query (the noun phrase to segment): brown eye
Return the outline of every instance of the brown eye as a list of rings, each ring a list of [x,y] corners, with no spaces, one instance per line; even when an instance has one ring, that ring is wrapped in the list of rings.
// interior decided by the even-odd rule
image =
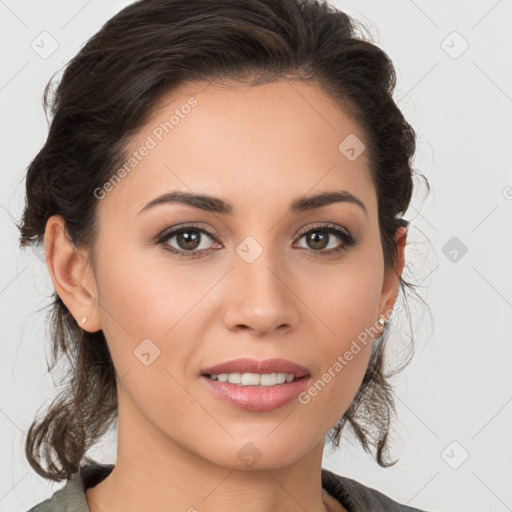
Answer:
[[[321,232],[316,231],[314,232],[310,232],[305,235],[308,246],[316,250],[321,250],[326,248],[330,240],[331,236],[325,232],[321,233]]]
[[[302,234],[300,239],[305,238],[307,246],[306,249],[308,249],[312,252],[324,253],[328,254],[341,252],[348,249],[351,246],[355,244],[355,240],[350,234],[339,228],[330,224],[324,224],[310,229]],[[335,238],[341,239],[341,244],[336,242]],[[329,248],[329,244],[333,245]]]
[[[160,244],[168,251],[179,254],[184,257],[191,256],[195,256],[202,252],[210,251],[212,243],[208,243],[208,239],[215,240],[214,235],[202,228],[190,226],[173,229],[168,231],[159,236],[157,242]]]
[[[186,230],[188,231],[183,231],[176,234],[172,238],[176,237],[176,242],[180,249],[187,250],[187,251],[197,249],[200,244],[201,240],[201,234],[197,231]]]

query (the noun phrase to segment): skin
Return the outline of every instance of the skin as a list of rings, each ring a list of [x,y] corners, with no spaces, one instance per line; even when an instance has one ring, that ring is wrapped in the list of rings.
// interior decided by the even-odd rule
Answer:
[[[141,148],[151,131],[193,96],[198,105],[127,175],[99,202],[99,230],[95,250],[98,263],[96,269],[87,264],[87,251],[76,249],[65,236],[63,218],[53,215],[46,225],[46,254],[49,271],[56,290],[81,327],[91,332],[104,331],[118,376],[118,449],[115,469],[106,479],[85,492],[91,512],[194,510],[259,512],[266,511],[329,511],[320,481],[324,438],[348,408],[360,385],[371,354],[371,340],[306,406],[296,400],[270,412],[249,412],[222,402],[199,381],[200,369],[239,357],[288,359],[308,368],[314,383],[365,329],[375,326],[380,314],[387,320],[395,302],[404,262],[405,228],[397,229],[398,264],[386,273],[378,227],[377,199],[365,152],[351,162],[337,148],[350,133],[365,141],[363,130],[315,84],[281,81],[253,88],[187,84],[170,95],[132,142],[131,149]],[[166,228],[186,223],[220,234],[218,241],[202,234],[199,257],[180,258],[152,241]],[[138,214],[144,205],[157,196],[172,189],[218,196],[234,205],[233,215],[206,212],[178,203],[161,205]],[[302,213],[287,212],[289,202],[300,196],[341,189],[351,192],[366,205],[367,215],[354,203],[340,202]],[[358,242],[339,254],[320,255],[345,242],[330,234],[328,247],[319,249],[300,233],[327,221],[348,230]],[[249,235],[264,249],[260,256],[250,264],[238,255],[235,248]],[[159,348],[161,354],[147,367],[133,354],[138,345],[147,337]],[[236,455],[250,441],[262,456],[250,469]],[[186,245],[175,236],[165,242],[178,250]]]

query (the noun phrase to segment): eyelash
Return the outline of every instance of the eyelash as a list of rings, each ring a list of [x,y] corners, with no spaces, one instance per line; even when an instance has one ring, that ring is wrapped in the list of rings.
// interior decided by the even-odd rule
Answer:
[[[332,224],[325,223],[306,230],[299,235],[297,242],[306,235],[312,232],[322,232],[336,235],[343,242],[338,248],[327,250],[320,250],[316,251],[311,249],[304,249],[310,253],[324,255],[339,254],[347,250],[357,242],[353,236],[344,231]],[[171,238],[184,232],[191,231],[196,231],[205,234],[216,241],[217,234],[193,225],[170,229],[157,236],[156,243],[162,245],[163,249],[174,254],[176,254],[183,258],[190,258],[199,257],[202,252],[209,252],[215,249],[213,249],[191,252],[176,249],[169,246],[166,242]]]

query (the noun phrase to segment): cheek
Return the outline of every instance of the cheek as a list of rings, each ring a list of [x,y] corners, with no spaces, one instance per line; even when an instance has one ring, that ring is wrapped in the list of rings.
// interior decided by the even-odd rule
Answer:
[[[153,256],[159,248],[137,250],[131,245],[123,250],[119,248],[115,251],[106,251],[99,260],[98,284],[100,295],[102,321],[107,329],[124,333],[135,339],[150,337],[161,339],[173,329],[180,329],[182,321],[187,322],[187,314],[211,286],[212,276],[210,280],[201,279],[191,266],[185,267],[167,260],[165,255]]]
[[[193,356],[191,316],[186,314],[197,300],[180,271],[156,266],[132,247],[123,251],[119,247],[115,254],[105,252],[98,260],[100,269],[97,274],[102,326],[118,377],[119,407],[135,407],[147,420],[161,424],[162,428],[180,419],[182,414],[192,415],[201,413],[199,406],[181,384],[183,377],[179,372]],[[128,413],[130,418],[137,418],[137,414],[132,410]]]
[[[97,275],[102,326],[118,376],[130,375],[131,379],[140,379],[144,394],[164,389],[173,394],[178,394],[180,389],[170,375],[181,370],[193,358],[195,349],[204,335],[198,327],[197,318],[204,316],[202,298],[209,292],[217,279],[210,270],[203,271],[204,278],[191,266],[170,263],[165,257],[151,257],[156,250],[138,250],[132,246],[123,248],[118,244],[112,244],[98,257],[99,267]],[[110,248],[116,247],[115,252]],[[181,376],[176,375],[179,381]]]
[[[310,430],[309,435],[313,436],[318,433],[319,428],[323,429],[323,436],[340,420],[350,406],[360,387],[369,362],[372,347],[371,340],[366,343],[341,340],[336,345],[336,349],[331,350],[322,369],[311,381],[309,386],[298,396],[299,408],[303,410],[304,418],[322,418],[321,422],[313,423],[304,420],[303,424]]]
[[[378,265],[378,261],[369,261],[362,258],[351,256],[350,260],[345,260],[344,264],[337,267],[315,269],[307,274],[294,279],[294,292],[303,299],[309,311],[307,322],[317,330],[322,329],[323,333],[322,337],[330,350],[342,350],[345,344],[376,323],[379,317],[379,305],[382,286],[382,274]]]
[[[299,401],[312,415],[317,414],[324,416],[329,427],[333,426],[349,407],[361,384],[369,362],[374,339],[377,334],[376,324],[379,314],[378,310],[382,279],[377,262],[365,261],[359,260],[359,265],[348,264],[342,268],[338,268],[335,272],[331,269],[328,274],[308,277],[308,282],[304,281],[305,287],[300,293],[309,298],[312,314],[307,322],[311,324],[312,336],[319,341],[315,345],[315,359],[321,362],[309,388],[299,397]],[[316,288],[311,287],[312,280],[317,284]],[[315,292],[307,293],[306,286]]]

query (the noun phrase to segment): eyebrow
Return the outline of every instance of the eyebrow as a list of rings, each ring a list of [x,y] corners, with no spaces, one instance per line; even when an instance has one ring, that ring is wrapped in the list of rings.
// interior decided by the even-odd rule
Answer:
[[[188,205],[201,210],[228,215],[232,215],[234,211],[233,205],[226,201],[217,197],[201,194],[192,193],[180,191],[173,191],[159,196],[147,203],[141,210],[139,214],[161,204],[180,203]],[[367,210],[363,202],[358,198],[346,190],[339,190],[337,191],[325,192],[310,196],[301,196],[292,201],[289,206],[289,211],[293,213],[298,213],[308,211],[335,203],[345,202],[358,205],[364,212],[367,217]]]

